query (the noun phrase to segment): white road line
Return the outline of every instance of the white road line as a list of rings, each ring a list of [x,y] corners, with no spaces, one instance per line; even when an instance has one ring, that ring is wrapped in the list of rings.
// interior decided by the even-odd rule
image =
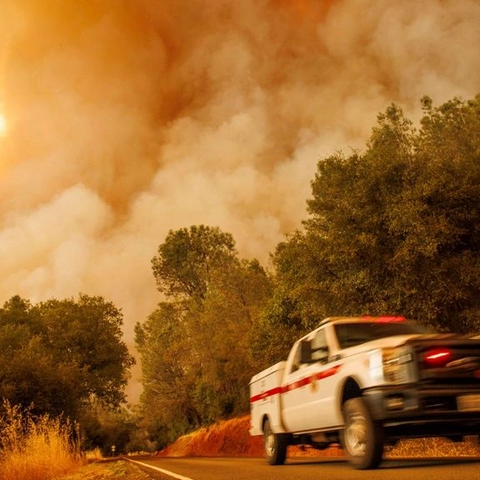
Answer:
[[[142,462],[136,461],[129,459],[127,459],[129,462],[143,466],[160,472],[173,477],[179,480],[193,480],[193,479],[174,473],[170,471],[159,468]]]

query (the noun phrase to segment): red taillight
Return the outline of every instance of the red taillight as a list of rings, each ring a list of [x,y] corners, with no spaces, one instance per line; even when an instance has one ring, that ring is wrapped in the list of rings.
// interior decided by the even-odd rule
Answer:
[[[451,357],[451,352],[447,349],[436,349],[427,351],[424,358],[427,365],[431,367],[443,367],[450,361]]]

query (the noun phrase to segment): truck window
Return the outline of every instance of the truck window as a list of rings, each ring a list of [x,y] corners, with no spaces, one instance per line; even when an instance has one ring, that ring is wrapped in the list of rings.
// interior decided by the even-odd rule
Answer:
[[[329,353],[327,341],[325,331],[325,329],[321,329],[323,330],[318,331],[315,336],[312,340],[312,361],[319,362],[323,364],[328,362]]]
[[[291,372],[289,373],[292,373],[296,371],[300,368],[301,364],[301,357],[300,344],[298,344],[296,348],[296,351],[294,355],[291,368]]]
[[[352,323],[336,324],[334,327],[339,345],[343,349],[355,346],[374,340],[391,336],[432,333],[425,326],[408,322],[390,323],[363,322],[361,323]]]

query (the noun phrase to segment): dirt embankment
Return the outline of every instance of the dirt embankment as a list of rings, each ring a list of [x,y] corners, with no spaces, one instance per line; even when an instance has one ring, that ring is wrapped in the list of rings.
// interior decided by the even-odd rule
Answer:
[[[250,416],[246,416],[226,421],[219,422],[212,426],[203,428],[188,435],[181,437],[175,442],[158,453],[159,456],[177,457],[190,456],[207,457],[212,456],[234,456],[263,457],[263,437],[251,437],[249,433],[250,423]],[[304,451],[298,447],[289,447],[289,456],[303,456],[307,455],[311,452],[318,455],[318,451],[312,451],[310,450]],[[341,455],[341,450],[335,447],[324,450],[323,455],[336,456]]]
[[[211,426],[203,428],[192,433],[181,437],[175,442],[159,452],[158,455],[163,456],[175,457],[192,456],[263,456],[263,446],[261,437],[253,437],[249,435],[250,421],[250,417],[246,416],[226,421],[219,422]]]

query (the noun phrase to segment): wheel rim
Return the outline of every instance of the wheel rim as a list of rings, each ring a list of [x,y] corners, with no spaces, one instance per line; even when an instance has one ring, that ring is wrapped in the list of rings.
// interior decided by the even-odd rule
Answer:
[[[345,436],[345,442],[349,453],[353,456],[363,456],[365,453],[367,445],[367,423],[364,415],[358,414],[353,414],[349,417],[349,421],[344,434]]]
[[[270,430],[266,433],[265,440],[265,450],[266,454],[268,457],[272,457],[274,455],[275,451],[275,437],[272,431]]]

